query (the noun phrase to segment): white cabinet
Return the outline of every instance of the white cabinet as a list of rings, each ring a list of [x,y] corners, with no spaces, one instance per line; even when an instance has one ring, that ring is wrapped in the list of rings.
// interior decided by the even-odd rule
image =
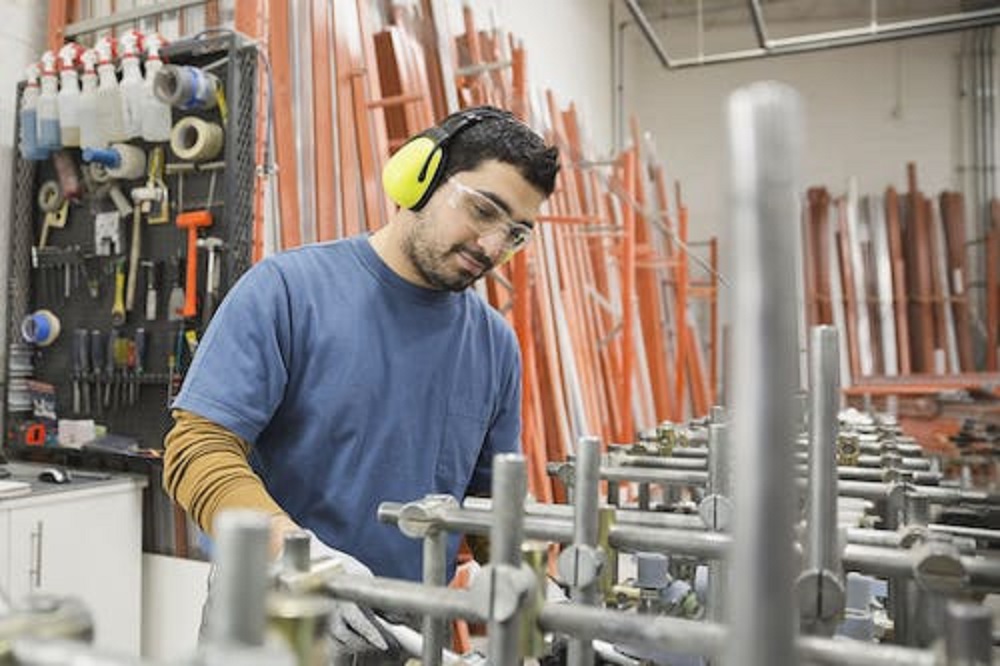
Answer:
[[[0,502],[0,579],[11,600],[20,600],[30,594],[41,593],[76,597],[91,611],[95,627],[94,647],[132,655],[139,655],[141,634],[142,546],[142,490],[145,480],[124,476],[107,480],[82,482],[56,487],[38,484],[32,494]]]

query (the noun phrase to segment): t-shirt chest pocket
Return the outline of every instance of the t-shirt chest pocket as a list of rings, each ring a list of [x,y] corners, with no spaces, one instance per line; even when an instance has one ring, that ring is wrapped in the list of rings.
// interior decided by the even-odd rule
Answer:
[[[446,492],[462,498],[473,472],[485,439],[493,406],[484,389],[469,387],[462,389],[458,389],[449,396],[446,413],[446,422],[443,429],[443,440],[436,467],[436,478],[439,492]]]

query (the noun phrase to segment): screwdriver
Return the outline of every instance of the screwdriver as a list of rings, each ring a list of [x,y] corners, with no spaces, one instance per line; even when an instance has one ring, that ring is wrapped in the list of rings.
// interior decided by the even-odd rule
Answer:
[[[142,264],[146,271],[146,294],[145,317],[146,321],[153,321],[157,319],[158,305],[158,293],[160,285],[163,267],[163,263],[159,261],[143,261]]]
[[[81,384],[83,373],[83,359],[86,355],[87,343],[87,330],[78,328],[73,331],[73,351],[72,355],[73,375],[72,404],[74,414],[81,415],[81,397],[82,389]]]
[[[115,350],[116,340],[118,333],[116,329],[112,329],[105,341],[106,354],[104,359],[105,375],[105,383],[104,406],[111,409],[111,397],[113,385],[115,382]]]
[[[122,335],[117,331],[113,331],[114,341],[114,364],[116,371],[115,406],[120,406],[125,404],[128,396],[125,395],[127,388],[125,385],[128,378],[127,373],[130,350],[132,346],[131,340]]]
[[[90,369],[89,342],[89,331],[86,329],[79,329],[75,332],[77,345],[77,349],[80,359],[80,382],[83,392],[83,414],[91,414],[91,394],[89,381]]]
[[[134,336],[134,363],[135,367],[134,384],[135,388],[133,396],[133,405],[139,397],[141,392],[141,384],[144,371],[144,358],[147,346],[147,332],[142,326],[136,329]]]
[[[125,286],[126,282],[125,269],[125,258],[123,257],[116,261],[115,267],[114,282],[115,285],[112,312],[112,326],[120,326],[124,324],[126,319],[125,296]]]
[[[106,342],[101,331],[97,329],[93,329],[90,335],[90,345],[91,367],[93,372],[95,388],[95,399],[96,410],[99,414],[103,412],[102,403],[101,385],[103,370],[105,363],[105,350]]]

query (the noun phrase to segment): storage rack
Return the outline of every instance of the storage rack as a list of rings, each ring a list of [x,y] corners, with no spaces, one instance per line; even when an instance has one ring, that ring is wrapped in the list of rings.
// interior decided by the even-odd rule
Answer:
[[[186,529],[180,529],[183,517],[162,490],[161,443],[172,422],[167,407],[169,373],[166,358],[176,346],[178,325],[201,336],[207,323],[198,318],[169,322],[166,315],[167,292],[175,279],[179,254],[185,251],[187,232],[177,227],[174,218],[182,202],[186,209],[208,199],[211,175],[205,171],[184,174],[183,202],[178,201],[178,176],[166,176],[170,209],[169,222],[155,226],[142,222],[143,259],[165,262],[160,279],[158,317],[146,322],[144,309],[146,270],[140,269],[134,309],[119,331],[130,337],[140,325],[148,332],[144,374],[137,378],[139,391],[135,403],[102,410],[98,422],[107,426],[108,433],[132,439],[138,447],[115,452],[85,444],[81,449],[26,445],[21,438],[24,425],[32,422],[31,407],[23,400],[25,374],[54,386],[59,417],[86,418],[92,414],[71,415],[73,388],[73,330],[79,328],[108,332],[114,292],[113,256],[90,261],[99,272],[99,295],[91,299],[81,270],[68,298],[50,287],[44,294],[41,269],[33,266],[33,251],[42,227],[44,213],[36,205],[39,186],[56,175],[51,160],[35,163],[15,155],[9,247],[9,287],[4,311],[6,339],[2,341],[5,451],[10,457],[81,467],[139,472],[150,477],[145,499],[145,551],[186,556]],[[224,127],[223,168],[215,175],[213,224],[206,232],[224,241],[220,259],[220,297],[252,264],[255,166],[257,46],[230,31],[215,31],[165,47],[161,53],[164,62],[210,68],[223,84],[228,113]],[[110,201],[96,202],[85,199],[70,205],[65,227],[49,231],[49,245],[65,248],[77,246],[93,255],[93,221],[96,211],[114,209]],[[21,345],[20,321],[41,307],[58,311],[62,332],[52,345],[41,349]],[[184,115],[195,115],[221,123],[219,108],[190,111],[173,110],[174,123]],[[122,246],[117,256],[127,258],[132,229],[131,216],[121,218]],[[198,256],[199,301],[204,289],[205,257]],[[178,161],[167,145],[162,145],[166,164]],[[67,148],[79,170],[80,149]],[[142,185],[146,176],[127,185]],[[149,153],[154,144],[141,144]],[[18,90],[18,102],[23,92],[23,83]]]

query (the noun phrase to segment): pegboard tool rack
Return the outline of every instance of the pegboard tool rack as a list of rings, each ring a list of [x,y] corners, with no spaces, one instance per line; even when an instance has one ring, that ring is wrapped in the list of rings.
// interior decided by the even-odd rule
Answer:
[[[168,321],[166,301],[171,286],[177,279],[178,258],[186,253],[187,231],[177,227],[174,219],[182,203],[185,209],[199,208],[208,198],[211,175],[205,170],[183,175],[183,201],[178,201],[178,175],[166,175],[171,216],[166,224],[152,225],[142,220],[142,259],[163,262],[156,320],[145,320],[146,271],[140,268],[134,308],[118,331],[129,338],[139,326],[147,331],[147,352],[135,403],[99,410],[92,404],[91,414],[72,414],[73,386],[73,329],[110,331],[114,288],[114,258],[97,258],[85,263],[99,274],[98,296],[92,297],[81,270],[68,297],[43,278],[44,270],[33,266],[33,250],[40,237],[44,216],[37,203],[40,185],[56,177],[53,161],[27,162],[15,150],[11,197],[11,222],[6,239],[8,288],[0,307],[6,325],[0,345],[4,404],[3,415],[4,451],[8,457],[79,467],[137,472],[147,475],[145,551],[184,555],[181,532],[173,519],[179,517],[161,488],[162,469],[160,455],[163,438],[172,423],[168,408],[168,353],[175,348],[180,325],[201,335],[206,324],[199,316],[181,321]],[[220,238],[225,244],[220,256],[220,297],[252,263],[256,127],[257,47],[236,33],[219,31],[171,44],[162,50],[163,62],[209,68],[223,84],[228,116],[223,124],[219,108],[185,111],[173,109],[173,123],[190,114],[224,125],[223,167],[217,172],[212,207],[213,225],[199,234]],[[29,407],[11,398],[12,389],[22,391],[24,374],[54,386],[59,418],[94,418],[111,433],[136,441],[137,450],[115,452],[85,445],[80,449],[25,445],[20,433],[35,419]],[[116,209],[111,201],[86,195],[82,199],[71,204],[65,227],[49,230],[49,246],[61,248],[79,247],[82,254],[94,254],[94,220],[97,213]],[[41,308],[52,310],[60,318],[62,333],[49,347],[33,347],[23,345],[20,329],[23,318]],[[123,245],[118,256],[128,257],[133,222],[130,214],[121,218]],[[198,282],[199,302],[203,299],[206,258],[199,255]],[[123,192],[146,183],[145,177],[120,183]],[[166,165],[179,162],[167,143],[163,145]],[[65,149],[80,170],[80,149]],[[153,144],[132,140],[150,153]],[[18,107],[25,86],[18,86]],[[30,373],[25,373],[25,363],[30,357]],[[97,383],[91,383],[92,400]]]

